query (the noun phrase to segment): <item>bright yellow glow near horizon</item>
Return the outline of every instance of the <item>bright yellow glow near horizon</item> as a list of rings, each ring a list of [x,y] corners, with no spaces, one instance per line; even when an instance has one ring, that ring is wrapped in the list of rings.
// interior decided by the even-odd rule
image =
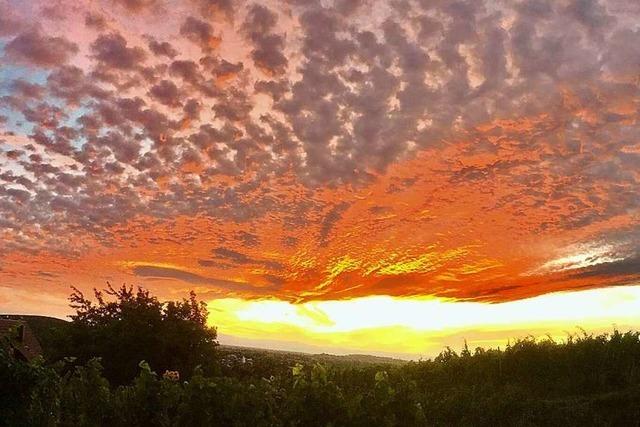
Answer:
[[[434,355],[447,346],[459,349],[465,339],[473,346],[493,347],[506,344],[509,339],[527,336],[551,336],[555,339],[566,338],[567,334],[583,328],[588,331],[610,331],[616,326],[622,329],[636,328],[640,319],[640,285],[569,292],[559,292],[521,300],[494,304],[423,297],[409,298],[374,296],[346,300],[314,301],[297,304],[274,299],[248,300],[229,298],[210,301],[211,323],[218,327],[224,342],[229,340],[238,344],[266,346],[289,350],[309,350],[320,346],[332,352],[342,353],[355,351],[376,354],[387,354],[409,358]],[[261,341],[266,337],[278,337],[278,341]]]

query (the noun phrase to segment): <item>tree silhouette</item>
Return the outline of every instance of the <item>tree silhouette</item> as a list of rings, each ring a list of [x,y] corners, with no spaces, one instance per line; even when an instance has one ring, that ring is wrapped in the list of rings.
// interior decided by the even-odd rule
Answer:
[[[161,302],[147,290],[124,285],[116,289],[108,283],[104,291],[94,289],[95,303],[75,287],[69,299],[71,307],[75,310],[67,332],[61,336],[62,340],[59,346],[60,357],[76,357],[79,363],[85,363],[92,358],[101,357],[105,375],[112,383],[122,384],[137,376],[140,362],[144,360],[157,372],[178,371],[182,377],[189,377],[199,364],[205,372],[213,370],[217,333],[216,329],[207,325],[208,311],[205,303],[197,300],[195,293],[191,292],[189,298],[179,301]]]

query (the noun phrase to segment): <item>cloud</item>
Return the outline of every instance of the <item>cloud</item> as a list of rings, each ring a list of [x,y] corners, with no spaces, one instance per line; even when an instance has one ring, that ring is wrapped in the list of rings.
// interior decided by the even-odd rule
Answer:
[[[24,31],[8,42],[5,48],[5,54],[8,59],[18,63],[46,67],[51,67],[60,65],[65,63],[74,55],[79,51],[78,46],[74,43],[62,37],[44,35],[40,29],[36,28],[30,30]]]
[[[348,202],[341,202],[331,208],[324,218],[321,223],[319,236],[320,246],[326,246],[332,230],[336,223],[338,223],[341,218],[342,213],[348,209],[350,205]]]
[[[212,26],[208,23],[191,16],[186,18],[180,28],[180,34],[192,42],[197,44],[205,51],[215,48],[219,42],[219,38],[214,35]]]
[[[253,49],[251,53],[252,58],[257,67],[266,71],[270,74],[279,74],[285,71],[288,64],[288,61],[283,52],[285,45],[285,38],[272,32],[276,28],[278,20],[277,15],[267,8],[263,6],[254,4],[250,9],[243,25],[244,30],[253,45]]]
[[[208,18],[216,14],[220,13],[224,15],[227,19],[231,20],[233,19],[235,10],[237,6],[235,0],[190,0],[191,3],[197,5],[203,17]]]
[[[280,263],[272,260],[256,259],[234,250],[223,247],[213,248],[212,253],[216,259],[235,264],[245,265],[249,264],[260,265],[275,271],[281,270],[284,266]],[[215,265],[215,263],[201,260],[201,265]]]
[[[120,34],[114,32],[109,34],[102,34],[91,44],[91,49],[96,59],[106,66],[116,69],[121,69],[126,70],[134,68],[141,65],[144,61],[146,57],[144,50],[138,47],[129,47],[126,39]]]
[[[4,3],[0,3],[0,37],[4,37],[12,35],[18,33],[24,24],[14,12],[9,5]]]
[[[601,263],[594,266],[584,268],[580,271],[573,274],[572,277],[581,279],[586,278],[595,279],[605,277],[620,277],[627,283],[636,283],[640,278],[640,255],[636,255],[625,259]]]
[[[113,3],[123,7],[131,12],[139,12],[153,7],[159,4],[161,2],[158,0],[111,0]]]
[[[205,277],[188,271],[166,267],[162,267],[143,265],[133,267],[132,272],[137,276],[150,278],[173,279],[195,285],[210,285],[230,291],[238,291],[255,290],[259,292],[268,290],[273,288],[273,286],[261,287],[257,287],[247,283]]]
[[[562,250],[587,242],[619,244],[621,231],[637,236],[640,147],[637,114],[640,33],[636,27],[638,8],[617,0],[405,2],[299,2],[259,4],[218,0],[165,1],[112,1],[110,11],[92,4],[75,4],[66,23],[16,9],[0,15],[0,33],[6,43],[1,74],[0,213],[0,262],[14,274],[29,263],[6,262],[37,253],[101,266],[93,252],[118,257],[130,250],[157,255],[169,264],[185,259],[185,265],[214,277],[248,278],[248,282],[280,284],[273,292],[285,299],[342,298],[380,293],[395,295],[437,294],[455,298],[509,299],[581,286],[607,286],[637,278],[633,261],[637,251],[630,247],[601,265],[530,275],[526,274],[567,255]],[[31,9],[38,12],[46,2],[36,1]],[[246,286],[244,296],[262,293]]]
[[[148,46],[151,52],[157,55],[164,56],[169,58],[173,58],[178,55],[177,51],[170,43],[165,41],[159,42],[154,39],[149,39]]]
[[[181,105],[180,97],[180,92],[178,88],[172,81],[166,80],[162,80],[157,84],[151,87],[149,92],[152,98],[165,105],[171,107],[176,107]]]
[[[240,241],[244,245],[248,247],[254,247],[258,245],[260,240],[260,238],[258,235],[244,231],[239,231],[235,236],[236,239]]]
[[[93,28],[100,31],[104,30],[107,26],[107,22],[103,15],[96,13],[87,13],[85,16],[85,25],[90,28]]]

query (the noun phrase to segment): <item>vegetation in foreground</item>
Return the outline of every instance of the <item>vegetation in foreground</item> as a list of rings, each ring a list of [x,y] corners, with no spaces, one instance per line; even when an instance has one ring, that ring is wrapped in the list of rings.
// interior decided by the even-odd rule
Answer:
[[[50,356],[28,363],[14,359],[0,346],[0,425],[17,426],[336,426],[513,425],[637,425],[640,418],[640,335],[636,332],[569,336],[566,342],[519,340],[502,350],[464,349],[459,353],[447,348],[436,359],[402,364],[379,364],[336,361],[304,364],[297,355],[271,352],[252,352],[250,357],[232,357],[216,348],[215,330],[206,326],[206,307],[193,296],[187,300],[162,304],[142,289],[109,289],[109,302],[99,292],[96,305],[77,292],[71,297],[77,312],[70,323],[57,325],[50,341],[57,347],[45,353]]]

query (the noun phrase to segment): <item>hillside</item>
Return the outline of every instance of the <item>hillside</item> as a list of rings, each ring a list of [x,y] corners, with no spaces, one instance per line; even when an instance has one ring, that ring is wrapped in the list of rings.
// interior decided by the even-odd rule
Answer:
[[[224,345],[220,345],[218,349],[222,355],[231,354],[235,354],[240,355],[254,359],[259,358],[285,359],[290,362],[309,363],[321,362],[342,365],[356,364],[371,365],[398,365],[406,363],[406,361],[389,357],[376,356],[364,354],[353,354],[339,355],[324,353],[308,353],[251,347]]]
[[[10,315],[2,314],[0,318],[26,321],[38,340],[43,350],[45,358],[52,353],[56,336],[69,322],[61,319],[45,316],[29,315]]]
[[[14,315],[0,314],[0,318],[6,319],[26,321],[34,332],[37,335],[48,332],[52,328],[63,326],[69,322],[62,319],[45,316],[31,315]]]

